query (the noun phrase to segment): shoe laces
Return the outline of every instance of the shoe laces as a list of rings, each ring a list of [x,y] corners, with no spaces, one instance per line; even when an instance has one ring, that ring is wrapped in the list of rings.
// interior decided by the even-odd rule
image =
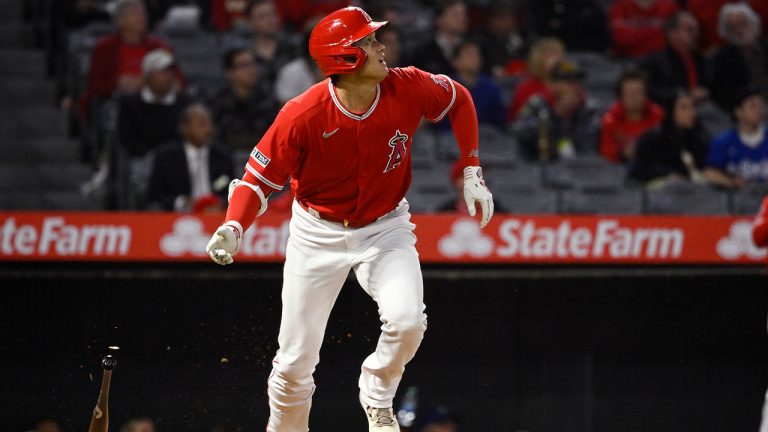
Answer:
[[[368,407],[368,414],[374,423],[379,426],[390,426],[394,425],[395,421],[391,412],[390,408],[380,408]]]

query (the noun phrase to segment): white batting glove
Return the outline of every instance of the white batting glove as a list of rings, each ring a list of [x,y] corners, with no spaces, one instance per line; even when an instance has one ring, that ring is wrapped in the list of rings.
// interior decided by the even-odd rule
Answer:
[[[214,262],[221,265],[227,265],[233,262],[233,257],[239,249],[239,243],[242,229],[238,227],[236,222],[230,221],[219,227],[213,235],[207,245],[206,249],[209,255]]]
[[[478,166],[469,166],[464,168],[464,198],[467,205],[470,216],[474,217],[476,214],[476,204],[479,202],[482,211],[482,215],[480,223],[481,228],[485,227],[492,217],[494,208],[492,195],[486,186],[482,176],[482,168]]]

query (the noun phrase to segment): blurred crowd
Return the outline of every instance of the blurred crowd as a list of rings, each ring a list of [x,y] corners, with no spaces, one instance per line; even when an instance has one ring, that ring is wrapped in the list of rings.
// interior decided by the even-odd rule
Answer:
[[[308,55],[307,38],[316,20],[332,10],[349,5],[363,6],[374,19],[391,22],[376,34],[385,46],[389,67],[413,65],[433,73],[447,74],[470,89],[481,126],[481,161],[500,160],[491,150],[500,147],[522,163],[551,164],[561,160],[596,157],[623,170],[626,184],[655,187],[684,182],[730,191],[768,183],[768,138],[765,127],[768,90],[768,2],[761,0],[381,0],[357,1],[335,0],[118,0],[51,0],[47,71],[58,82],[58,103],[71,114],[70,133],[80,141],[82,158],[94,166],[94,177],[83,187],[84,192],[107,190],[106,208],[217,211],[225,208],[228,180],[240,176],[248,155],[284,103],[324,78]],[[418,133],[440,140],[451,132],[447,119],[439,125],[424,125]],[[438,148],[423,159],[449,163],[456,155]],[[290,208],[274,196],[270,204],[274,212]],[[439,204],[439,210],[451,210],[453,201]],[[444,173],[447,184],[452,184],[454,170]],[[421,141],[414,138],[413,158]]]

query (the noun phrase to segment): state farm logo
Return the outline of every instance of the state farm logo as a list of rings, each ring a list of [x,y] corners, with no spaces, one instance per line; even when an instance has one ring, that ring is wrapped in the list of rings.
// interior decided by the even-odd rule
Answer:
[[[563,219],[557,225],[546,224],[541,227],[536,219],[509,218],[502,222],[494,238],[483,233],[474,219],[459,219],[453,225],[449,234],[438,241],[438,251],[447,258],[456,258],[466,255],[475,258],[484,258],[494,254],[499,258],[572,259],[675,259],[681,257],[685,240],[684,230],[677,227],[659,227],[625,226],[617,219],[600,219],[594,224],[575,226],[569,219]]]
[[[187,253],[198,256],[207,254],[205,248],[210,236],[210,234],[204,232],[202,223],[199,219],[192,217],[181,217],[174,222],[172,232],[163,236],[160,242],[160,247],[163,252],[170,256],[179,256]]]
[[[752,231],[753,229],[752,222],[747,220],[742,220],[733,223],[730,228],[728,237],[724,237],[718,242],[716,247],[718,255],[724,259],[733,260],[738,259],[745,255],[748,258],[756,260],[763,259],[768,255],[768,249],[764,248],[761,249],[754,245],[752,238]]]
[[[163,236],[160,241],[160,248],[167,256],[176,257],[186,254],[197,256],[206,256],[206,246],[212,234],[205,231],[202,221],[195,217],[189,216],[184,216],[175,221],[171,232]],[[241,239],[238,256],[284,256],[289,232],[287,220],[281,226],[260,226],[256,223],[248,229]]]
[[[449,234],[445,236],[439,241],[438,246],[439,251],[445,256],[451,258],[456,258],[466,254],[478,258],[488,257],[493,251],[494,243],[491,237],[484,235],[480,229],[478,222],[472,219],[458,219],[453,225]]]
[[[12,217],[5,220],[0,227],[0,256],[33,256],[37,255],[44,256],[50,255],[57,256],[122,256],[127,254],[131,248],[132,231],[130,226],[124,225],[71,223],[64,216],[50,216],[43,219],[41,223],[27,223],[17,224],[16,219]]]

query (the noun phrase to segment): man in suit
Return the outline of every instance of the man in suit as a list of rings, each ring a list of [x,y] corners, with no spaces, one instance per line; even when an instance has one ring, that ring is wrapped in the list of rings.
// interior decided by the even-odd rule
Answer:
[[[203,104],[192,104],[184,110],[180,120],[179,130],[183,141],[170,144],[159,149],[155,157],[146,196],[150,209],[156,209],[181,211],[200,210],[224,210],[227,197],[227,187],[233,176],[233,167],[230,155],[224,151],[211,145],[213,126],[209,110]]]

